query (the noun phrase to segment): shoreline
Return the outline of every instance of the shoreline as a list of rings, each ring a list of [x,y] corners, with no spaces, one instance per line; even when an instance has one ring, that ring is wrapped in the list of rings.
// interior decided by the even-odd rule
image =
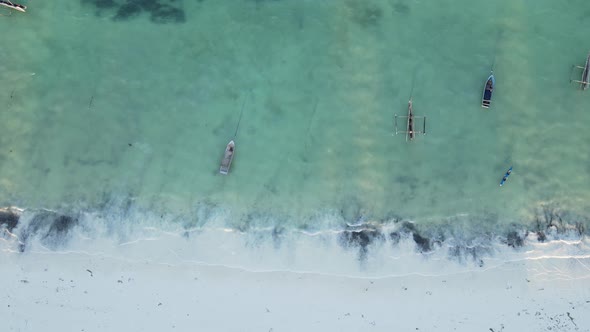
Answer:
[[[437,276],[441,268],[454,272],[483,270],[511,262],[541,259],[547,256],[566,259],[586,259],[590,250],[590,238],[573,225],[560,221],[561,225],[550,225],[543,231],[530,231],[523,225],[511,225],[509,229],[467,230],[461,232],[460,225],[450,230],[438,225],[422,225],[404,221],[396,221],[383,224],[376,222],[363,222],[338,228],[309,231],[278,226],[261,228],[236,229],[224,224],[223,220],[196,227],[160,220],[156,217],[131,214],[113,215],[108,212],[96,213],[63,214],[48,210],[31,211],[0,209],[0,250],[13,254],[75,252],[140,260],[158,258],[155,262],[171,262],[205,264],[239,268],[250,271],[292,271],[296,273],[317,273],[338,276],[352,271],[355,276],[364,275],[374,277],[401,276],[417,274]],[[323,261],[333,263],[327,265]]]

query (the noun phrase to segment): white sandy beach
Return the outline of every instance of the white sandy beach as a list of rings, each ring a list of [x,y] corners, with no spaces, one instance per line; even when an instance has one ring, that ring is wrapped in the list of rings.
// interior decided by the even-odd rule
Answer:
[[[488,268],[426,276],[417,274],[383,277],[364,277],[357,270],[355,277],[282,271],[259,272],[230,267],[183,263],[166,264],[147,259],[126,260],[101,254],[35,251],[19,254],[4,249],[0,271],[3,287],[0,293],[0,317],[4,331],[308,331],[590,331],[590,258],[581,256],[569,258],[565,255],[529,258],[536,248],[529,248],[519,259]]]

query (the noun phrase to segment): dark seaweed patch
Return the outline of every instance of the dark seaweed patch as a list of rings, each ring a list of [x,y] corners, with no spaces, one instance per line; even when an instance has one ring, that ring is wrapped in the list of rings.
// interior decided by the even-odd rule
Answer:
[[[393,6],[394,12],[395,12],[399,14],[406,15],[410,13],[410,7],[407,5],[401,2],[396,2]]]
[[[578,236],[586,234],[588,222],[587,218],[582,216],[576,215],[564,209],[556,203],[545,203],[535,210],[534,231],[539,232],[544,232],[545,234],[552,233],[557,235],[560,234],[572,233]],[[544,240],[544,237],[539,237]]]
[[[348,230],[343,232],[340,238],[341,245],[345,247],[358,247],[359,251],[359,260],[364,261],[367,255],[369,246],[376,241],[383,241],[385,237],[383,235],[380,231],[376,230],[368,229],[362,229],[360,230],[354,230],[352,231]]]
[[[243,232],[244,232],[248,231],[253,224],[257,221],[261,219],[263,216],[261,213],[257,212],[250,212],[245,215],[240,219],[240,223],[236,227],[238,231]]]
[[[479,245],[457,245],[450,247],[448,252],[449,258],[455,259],[461,263],[463,263],[467,261],[471,261],[481,267],[485,266],[484,265],[484,261],[480,257],[486,256],[490,256],[493,251],[491,246]]]
[[[150,10],[150,18],[152,22],[160,24],[173,23],[185,23],[186,19],[184,11],[174,7],[165,4],[163,5],[155,6],[155,8]]]
[[[401,237],[400,233],[396,232],[391,232],[389,235],[390,240],[393,245],[397,245],[400,241]]]
[[[515,231],[510,231],[507,235],[505,241],[507,245],[511,247],[516,248],[522,247],[524,243],[524,239]]]
[[[435,247],[439,245],[443,242],[445,238],[442,233],[437,233],[432,236],[428,237],[422,233],[418,230],[415,224],[408,222],[402,222],[399,230],[390,233],[389,235],[390,239],[394,245],[398,243],[403,236],[411,236],[413,240],[416,244],[418,251],[422,253],[427,253],[433,251]]]
[[[29,241],[33,236],[38,235],[40,238],[42,244],[51,248],[57,248],[63,243],[67,241],[67,237],[71,229],[78,225],[78,219],[67,215],[58,214],[58,213],[50,211],[43,211],[33,216],[26,229],[20,234],[21,243],[19,247],[20,251],[24,252]]]
[[[124,20],[128,20],[133,17],[137,16],[142,12],[142,8],[139,4],[132,2],[121,5],[117,11],[117,12],[113,18],[113,20],[120,21]]]
[[[114,10],[115,14],[111,17],[115,21],[126,21],[134,18],[145,12],[149,15],[151,21],[159,24],[178,23],[182,23],[186,21],[186,15],[179,5],[177,0],[122,0],[118,1],[112,0],[80,0],[84,3],[94,5],[99,13],[106,12],[110,14]]]
[[[370,3],[367,1],[363,0],[361,1],[350,1],[348,5],[352,11],[352,20],[359,25],[364,28],[368,28],[373,27],[378,25],[383,16],[383,10],[378,5]]]
[[[272,233],[273,244],[275,249],[279,249],[281,244],[281,240],[284,235],[283,234],[285,230],[284,227],[280,226],[278,226],[273,228]]]
[[[432,249],[430,239],[424,237],[417,233],[413,233],[413,239],[415,243],[416,243],[418,247],[420,252],[430,252]]]
[[[20,214],[10,209],[0,209],[0,228],[4,227],[5,228],[10,232],[17,226],[20,218]]]

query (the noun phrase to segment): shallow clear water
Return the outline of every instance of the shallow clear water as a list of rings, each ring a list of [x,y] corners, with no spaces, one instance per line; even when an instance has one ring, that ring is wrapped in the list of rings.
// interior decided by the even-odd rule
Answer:
[[[552,1],[322,1],[159,1],[167,6],[130,7],[125,1],[85,1],[30,2],[28,12],[0,17],[0,29],[5,32],[0,50],[0,106],[0,203],[35,210],[46,208],[66,213],[97,212],[126,224],[148,222],[206,228],[213,225],[244,230],[253,228],[327,230],[370,221],[382,226],[398,220],[412,221],[421,231],[448,226],[456,233],[500,233],[545,217],[541,206],[549,206],[565,221],[589,226],[590,158],[587,152],[590,95],[568,82],[572,64],[583,64],[590,48],[586,32],[590,3],[581,0],[557,4]],[[408,144],[403,135],[394,135],[394,114],[404,115],[411,95],[416,115],[427,115],[427,134]],[[244,111],[236,139],[236,154],[229,177],[217,173],[225,145],[234,135],[242,106]],[[485,110],[480,107],[483,84],[493,66],[497,81],[492,108]],[[497,185],[509,166],[515,167],[504,188]]]

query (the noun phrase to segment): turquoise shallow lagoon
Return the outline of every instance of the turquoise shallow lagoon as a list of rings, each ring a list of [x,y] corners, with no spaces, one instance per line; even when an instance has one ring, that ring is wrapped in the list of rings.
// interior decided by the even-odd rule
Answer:
[[[247,0],[233,1],[166,1],[86,0],[82,1],[28,1],[28,13],[1,11],[0,28],[5,33],[0,51],[0,201],[3,205],[63,212],[121,210],[122,222],[141,222],[141,218],[128,216],[129,205],[135,213],[158,216],[167,223],[201,227],[216,223],[243,230],[252,227],[325,230],[368,221],[381,225],[404,219],[423,229],[449,224],[463,232],[528,226],[550,214],[562,222],[590,227],[590,157],[589,153],[590,93],[569,82],[572,64],[583,64],[590,49],[587,34],[589,1],[401,1],[354,0],[342,1]],[[427,134],[407,143],[403,135],[394,135],[394,114],[405,115],[411,93],[416,115],[427,115]],[[217,173],[226,143],[233,138],[242,106],[243,115],[236,139],[236,154],[229,177]],[[491,109],[480,107],[482,88],[493,64],[497,82]],[[510,165],[515,169],[504,187],[497,185]]]

